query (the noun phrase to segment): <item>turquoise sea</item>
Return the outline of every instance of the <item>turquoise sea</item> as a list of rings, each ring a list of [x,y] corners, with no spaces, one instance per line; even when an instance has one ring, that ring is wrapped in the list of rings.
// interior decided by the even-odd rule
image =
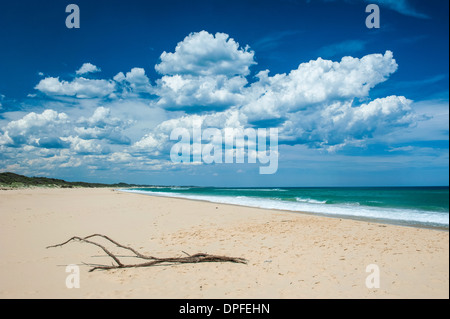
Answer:
[[[203,187],[153,187],[151,188],[138,188],[123,190],[130,192],[161,196],[175,197],[262,208],[286,210],[296,212],[305,212],[322,215],[337,217],[379,221],[389,223],[407,225],[449,229],[449,187],[364,187],[358,188],[354,187],[344,188],[225,188]]]

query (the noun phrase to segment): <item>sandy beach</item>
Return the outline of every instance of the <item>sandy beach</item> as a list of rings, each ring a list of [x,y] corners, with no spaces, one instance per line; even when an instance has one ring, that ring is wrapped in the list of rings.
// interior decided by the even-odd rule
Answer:
[[[34,189],[0,190],[0,298],[278,298],[449,298],[449,232],[445,231],[325,217],[179,199],[148,196],[121,192],[111,189]],[[71,243],[62,247],[46,249],[49,245],[61,243],[73,236],[85,236],[100,233],[149,255],[160,257],[181,257],[187,254],[204,253],[246,258],[248,264],[226,263],[206,263],[156,266],[152,267],[88,272],[90,267],[82,263],[110,265],[112,261],[100,248],[84,243]],[[65,271],[68,264],[77,264],[80,268],[80,288],[67,288],[66,279],[70,274]],[[366,278],[373,273],[366,272],[367,265],[375,265],[379,268],[380,288],[366,287]],[[122,256],[128,253],[104,241],[98,241]]]

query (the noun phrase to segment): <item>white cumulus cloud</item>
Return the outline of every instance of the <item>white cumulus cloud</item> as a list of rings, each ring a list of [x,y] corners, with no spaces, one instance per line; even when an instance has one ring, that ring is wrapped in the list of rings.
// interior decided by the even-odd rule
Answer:
[[[113,79],[117,82],[123,85],[125,90],[136,93],[152,93],[152,87],[149,79],[146,75],[144,69],[136,67],[131,69],[131,71],[124,74],[123,72],[119,72]]]
[[[311,147],[320,147],[327,148],[337,145],[343,146],[347,144],[351,145],[358,141],[359,145],[363,146],[366,139],[378,135],[382,135],[398,128],[413,125],[417,122],[418,118],[411,110],[411,105],[412,101],[400,96],[390,96],[385,98],[375,99],[374,101],[356,106],[350,101],[340,102],[336,102],[317,108],[313,111],[301,111],[288,115],[288,120],[283,123],[280,128],[280,142],[291,144],[305,144]]]
[[[84,139],[104,139],[113,144],[130,144],[130,139],[123,134],[123,130],[128,127],[131,123],[129,120],[123,120],[112,116],[110,108],[98,107],[94,112],[92,116],[88,118],[82,117],[76,122],[84,126],[76,126],[74,129],[78,136]]]
[[[60,113],[51,109],[47,109],[40,114],[34,112],[30,112],[20,119],[9,122],[6,126],[2,128],[3,133],[0,133],[0,143],[17,145],[34,143],[39,142],[39,139],[48,139],[53,137],[56,130],[58,130],[69,122],[68,114]]]
[[[91,154],[99,154],[103,153],[107,151],[103,146],[94,140],[86,140],[81,138],[77,136],[69,136],[67,137],[62,137],[61,139],[70,143],[71,150],[72,150],[76,153],[84,155]]]
[[[78,75],[81,75],[89,73],[93,73],[100,72],[101,70],[101,69],[94,65],[90,63],[84,63],[81,67],[81,68],[76,71],[77,76]]]
[[[213,76],[174,75],[172,76],[164,76],[158,81],[158,85],[154,92],[161,98],[157,101],[157,105],[170,110],[175,110],[179,109],[194,112],[202,112],[208,110],[218,110],[228,108],[235,105],[241,105],[245,98],[243,88],[247,84],[247,80],[241,76],[237,76],[229,78],[223,75]]]
[[[115,83],[112,81],[100,79],[101,80],[93,79],[88,79],[81,77],[73,79],[71,82],[59,79],[58,77],[48,77],[41,80],[35,88],[36,89],[48,95],[59,96],[67,96],[79,98],[101,98],[106,97],[114,92],[115,88]]]
[[[268,71],[259,72],[258,76],[260,80],[252,85],[253,94],[259,95],[241,109],[252,120],[260,120],[284,117],[288,113],[307,108],[314,108],[314,105],[321,103],[330,103],[338,99],[349,99],[366,97],[369,93],[370,89],[387,79],[389,75],[396,71],[397,65],[390,50],[383,54],[375,54],[367,55],[362,58],[344,57],[339,63],[328,60],[319,59],[300,64],[298,68],[287,74],[277,74],[272,77],[268,76]]]
[[[135,170],[172,168],[169,158],[170,148],[176,141],[170,141],[170,133],[177,128],[185,128],[191,131],[195,123],[201,122],[203,128],[216,128],[223,134],[226,128],[278,128],[280,143],[336,151],[346,146],[363,146],[375,139],[382,141],[385,136],[395,136],[400,128],[415,126],[420,120],[406,97],[393,95],[374,99],[369,98],[371,89],[388,79],[399,68],[391,51],[358,57],[345,56],[339,62],[320,58],[300,64],[288,73],[270,75],[270,70],[261,71],[250,79],[250,67],[255,64],[254,53],[247,47],[242,47],[226,33],[211,34],[203,30],[189,35],[181,41],[172,53],[162,52],[160,63],[154,66],[161,76],[152,83],[143,68],[135,67],[128,72],[119,72],[111,79],[88,79],[80,75],[100,71],[96,66],[86,62],[77,72],[77,76],[70,80],[63,80],[58,77],[43,77],[35,88],[46,95],[61,97],[73,103],[70,107],[59,101],[44,101],[39,110],[25,114],[21,112],[3,112],[0,121],[0,148],[6,166],[20,161],[21,167],[77,167],[83,165],[91,168],[114,164]],[[55,111],[52,106],[64,108],[64,112]],[[223,143],[212,140],[208,143]]]
[[[160,57],[161,62],[154,67],[160,73],[166,75],[186,74],[207,76],[219,74],[229,76],[249,74],[249,67],[257,62],[254,61],[254,52],[247,47],[241,49],[238,43],[227,34],[221,33],[211,34],[205,31],[200,31],[189,35],[182,41],[178,43],[173,53],[163,52]]]

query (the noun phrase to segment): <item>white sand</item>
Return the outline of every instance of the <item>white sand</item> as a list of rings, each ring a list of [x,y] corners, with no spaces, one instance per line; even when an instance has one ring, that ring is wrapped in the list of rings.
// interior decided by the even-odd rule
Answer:
[[[117,192],[110,189],[21,189],[23,190],[0,190],[0,298],[449,298],[449,232],[443,231],[397,226],[235,206]],[[112,263],[99,248],[83,243],[72,243],[60,248],[45,249],[49,245],[60,243],[75,235],[86,236],[94,233],[102,233],[123,244],[134,247],[143,253],[159,257],[183,257],[182,251],[192,254],[200,252],[246,258],[249,264],[216,263],[187,264],[88,272],[90,267],[81,263]],[[67,289],[65,280],[70,274],[65,272],[67,264],[80,264],[80,288]],[[366,266],[376,264],[380,271],[380,288],[366,288]],[[127,253],[101,241],[113,251],[122,254]]]

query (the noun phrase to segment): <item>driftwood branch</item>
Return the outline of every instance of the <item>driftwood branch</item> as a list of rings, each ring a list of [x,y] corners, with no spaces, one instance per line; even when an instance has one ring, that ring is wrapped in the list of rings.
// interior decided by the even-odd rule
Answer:
[[[178,257],[160,258],[144,255],[131,247],[125,246],[113,240],[107,236],[100,234],[94,234],[84,237],[75,236],[62,243],[46,247],[47,248],[61,247],[73,241],[77,241],[94,245],[100,248],[110,257],[116,262],[116,265],[101,265],[87,264],[93,267],[88,271],[90,272],[97,270],[106,270],[122,268],[129,268],[148,267],[163,264],[177,264],[190,263],[213,262],[229,262],[246,264],[247,260],[243,258],[232,257],[213,255],[202,253],[191,255],[183,251],[183,253],[187,255],[186,257]],[[132,257],[147,260],[146,262],[135,264],[125,264],[120,261],[117,255],[113,253],[104,246],[90,239],[95,237],[101,237],[118,247],[129,251],[133,253],[133,256],[123,256],[126,257]]]

